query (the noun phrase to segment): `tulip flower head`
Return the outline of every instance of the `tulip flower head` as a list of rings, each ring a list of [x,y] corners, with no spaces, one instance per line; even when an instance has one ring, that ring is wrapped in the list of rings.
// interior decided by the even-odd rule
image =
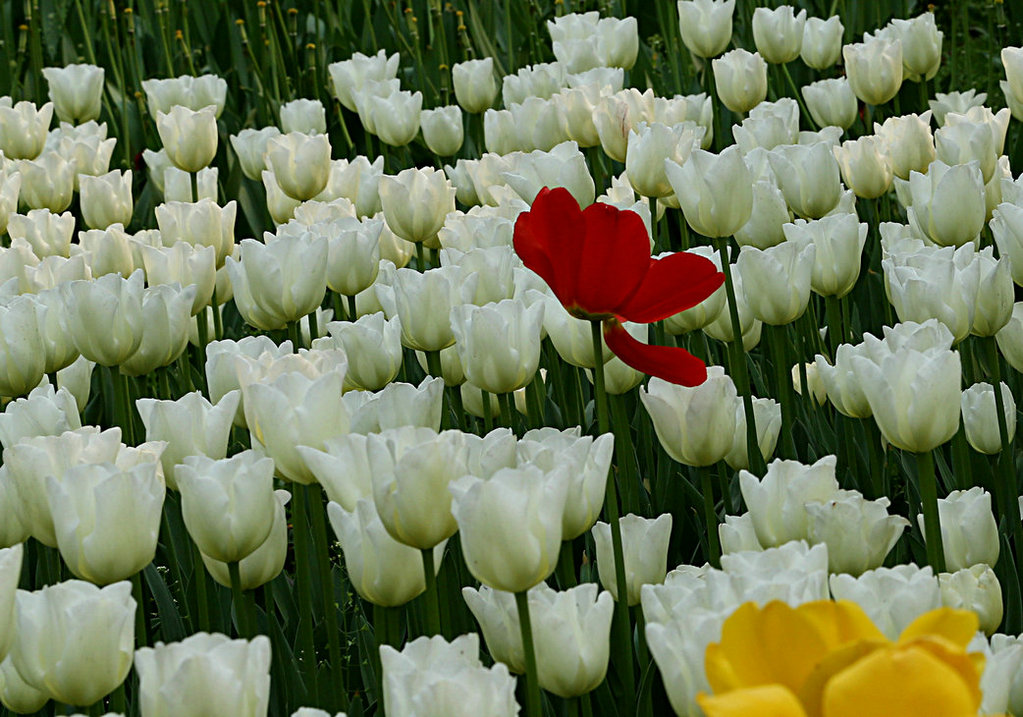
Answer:
[[[514,247],[524,264],[544,279],[569,313],[580,319],[604,322],[605,341],[614,353],[635,369],[684,385],[697,385],[707,377],[704,364],[681,348],[645,346],[628,335],[621,322],[651,323],[692,307],[709,296],[722,284],[724,277],[709,260],[695,254],[679,253],[658,260],[649,256],[649,236],[639,214],[596,202],[582,211],[568,190],[543,188],[537,196],[530,211],[522,213],[515,224]]]

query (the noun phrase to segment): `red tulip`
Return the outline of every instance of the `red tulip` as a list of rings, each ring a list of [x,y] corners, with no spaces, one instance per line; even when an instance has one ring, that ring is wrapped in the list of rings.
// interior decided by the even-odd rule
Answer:
[[[514,229],[514,247],[525,265],[544,279],[567,310],[576,318],[605,322],[605,338],[610,349],[629,365],[648,374],[686,385],[700,384],[705,376],[704,364],[683,349],[651,346],[633,340],[621,326],[620,321],[648,323],[662,320],[703,301],[722,284],[724,277],[708,259],[683,252],[660,259],[650,257],[648,233],[638,214],[598,202],[582,210],[568,190],[543,188],[528,212],[520,214]]]

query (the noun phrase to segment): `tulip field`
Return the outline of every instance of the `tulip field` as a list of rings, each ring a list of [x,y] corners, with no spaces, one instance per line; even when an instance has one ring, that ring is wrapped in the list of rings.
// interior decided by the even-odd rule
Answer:
[[[724,0],[0,0],[0,293],[0,715],[104,715],[108,717],[758,717],[1023,717],[1023,449],[1015,439],[1023,381],[1023,153],[1023,2],[1012,1]]]

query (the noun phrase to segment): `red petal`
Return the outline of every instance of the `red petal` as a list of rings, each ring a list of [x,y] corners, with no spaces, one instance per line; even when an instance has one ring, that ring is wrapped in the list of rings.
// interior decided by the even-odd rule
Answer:
[[[649,323],[661,320],[696,305],[711,295],[724,282],[724,276],[710,260],[695,254],[680,252],[661,259],[651,259],[649,269],[639,289],[617,313],[628,320],[639,323]]]
[[[638,214],[603,203],[594,203],[582,211],[585,222],[585,243],[580,257],[579,274],[576,296],[579,308],[590,314],[614,314],[638,289],[650,265],[650,245],[645,225]]]
[[[604,321],[604,335],[607,345],[616,356],[629,366],[644,373],[667,381],[685,386],[695,386],[705,382],[707,374],[705,363],[682,348],[648,345],[635,340],[617,320]]]
[[[575,301],[576,278],[579,270],[580,255],[584,247],[585,225],[583,214],[575,198],[564,188],[549,189],[544,187],[537,195],[530,210],[519,215],[515,225],[513,241],[515,250],[527,268],[532,270],[545,280],[562,303],[568,305]]]

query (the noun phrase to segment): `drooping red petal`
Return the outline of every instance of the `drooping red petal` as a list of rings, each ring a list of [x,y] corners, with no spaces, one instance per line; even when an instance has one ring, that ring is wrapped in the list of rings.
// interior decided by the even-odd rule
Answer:
[[[582,211],[585,222],[585,242],[580,258],[576,297],[578,307],[591,314],[614,314],[638,289],[649,267],[650,249],[648,234],[639,214],[602,203],[594,203]]]
[[[520,214],[515,224],[513,240],[515,250],[527,268],[531,269],[544,279],[562,303],[568,305],[575,301],[576,280],[579,270],[580,256],[584,248],[585,222],[578,203],[568,190],[561,188],[549,189],[544,187],[537,195],[529,211]]]
[[[639,289],[617,313],[628,320],[639,323],[648,323],[662,320],[699,303],[711,295],[724,281],[724,276],[710,260],[695,254],[680,252],[663,258],[650,260],[650,267]]]
[[[682,348],[650,345],[635,340],[616,319],[604,321],[604,335],[607,345],[616,356],[629,366],[644,373],[667,381],[685,386],[695,386],[705,382],[707,375],[706,366],[702,361]]]

